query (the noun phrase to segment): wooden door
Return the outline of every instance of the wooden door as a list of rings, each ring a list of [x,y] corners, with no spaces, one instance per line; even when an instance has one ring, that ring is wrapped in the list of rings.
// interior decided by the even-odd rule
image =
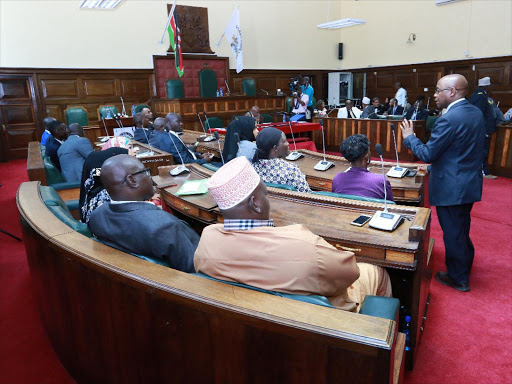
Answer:
[[[37,107],[33,82],[31,76],[26,76],[0,75],[0,124],[1,128],[0,141],[0,161],[8,161],[12,159],[27,158],[28,142],[39,140],[39,135],[37,131],[36,106]]]

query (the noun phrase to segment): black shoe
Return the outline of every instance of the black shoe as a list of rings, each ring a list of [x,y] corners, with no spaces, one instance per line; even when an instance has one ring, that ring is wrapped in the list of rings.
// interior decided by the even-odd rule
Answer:
[[[459,284],[453,281],[450,277],[447,272],[438,272],[435,277],[438,281],[444,285],[451,287],[457,290],[462,292],[466,292],[470,291],[470,287],[469,284]]]

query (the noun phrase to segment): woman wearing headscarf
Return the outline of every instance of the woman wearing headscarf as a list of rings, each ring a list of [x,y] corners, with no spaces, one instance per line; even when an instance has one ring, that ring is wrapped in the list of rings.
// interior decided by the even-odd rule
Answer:
[[[312,192],[306,179],[306,177],[301,171],[299,167],[283,159],[289,154],[289,145],[283,132],[273,127],[268,127],[259,132],[256,142],[257,150],[253,160],[253,164],[254,168],[264,182],[269,183],[289,185],[294,187],[301,192]]]
[[[80,213],[80,220],[85,223],[88,223],[90,215],[95,209],[104,203],[111,201],[110,196],[101,182],[100,175],[100,171],[104,161],[111,157],[121,154],[129,154],[135,157],[135,152],[129,138],[118,136],[108,140],[102,147],[102,150],[93,152],[86,158],[82,172],[82,177],[80,191],[79,209]]]
[[[223,155],[224,161],[227,162],[236,157],[245,156],[250,161],[252,161],[256,149],[256,145],[254,142],[258,133],[256,126],[256,121],[253,117],[247,116],[238,116],[228,125],[224,144]],[[238,136],[240,141],[239,143],[235,137],[235,132]]]

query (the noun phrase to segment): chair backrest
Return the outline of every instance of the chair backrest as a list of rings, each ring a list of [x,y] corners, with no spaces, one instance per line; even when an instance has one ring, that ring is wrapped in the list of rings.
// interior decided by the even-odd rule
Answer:
[[[101,106],[98,110],[98,116],[100,120],[107,117],[109,114],[110,112],[110,116],[113,117],[112,115],[114,114],[118,114],[119,113],[119,109],[115,106],[111,105],[106,105],[108,106]]]
[[[260,114],[260,122],[267,123],[271,123],[272,121],[272,116],[269,114]]]
[[[150,106],[146,104],[140,104],[135,106],[135,113],[138,113],[142,111],[142,109],[146,108],[150,108]]]
[[[328,196],[332,197],[336,197],[354,200],[363,201],[369,202],[384,203],[384,199],[373,198],[367,197],[348,194],[342,194],[333,192],[325,191],[317,191],[312,193],[314,194]],[[388,205],[389,204],[397,204],[393,201],[387,200]]]
[[[295,187],[291,185],[284,184],[270,183],[264,183],[267,187],[271,187],[281,189],[293,191],[297,191],[296,187]]]
[[[205,128],[208,129],[208,127],[213,128],[223,128],[224,126],[222,119],[221,119],[218,117],[208,117],[205,122]]]
[[[254,79],[252,78],[246,78],[242,79],[242,93],[246,96],[256,96],[257,91],[256,88],[256,83]]]
[[[65,114],[67,125],[69,125],[73,123],[77,123],[81,125],[82,126],[88,126],[89,124],[87,113],[86,109],[82,107],[70,107],[65,110]]]
[[[46,186],[41,186],[40,191],[42,199],[45,204],[56,217],[74,230],[88,237],[93,237],[87,225],[73,218],[73,217],[65,203],[57,192],[52,187]]]
[[[215,172],[220,168],[212,164],[208,163],[203,163],[202,166],[207,169],[212,171]]]
[[[167,98],[184,98],[184,91],[183,82],[179,79],[168,79],[165,84],[167,96]]]
[[[428,116],[428,117],[426,121],[426,128],[425,126],[426,131],[431,131],[438,117],[436,116]]]
[[[217,85],[217,76],[215,71],[210,69],[204,69],[198,72],[199,79],[200,97],[210,98],[212,97],[216,97]]]
[[[285,103],[287,112],[291,112],[292,108],[292,99],[291,97],[287,97]]]
[[[65,179],[57,168],[53,163],[49,157],[45,155],[44,157],[43,155],[43,162],[45,170],[46,178],[46,182],[48,185],[65,182],[66,181]]]
[[[217,279],[202,273],[193,273],[193,275],[216,281],[231,285],[265,293],[281,297],[299,301],[332,308],[333,306],[325,296],[315,295],[307,295],[289,294],[263,289],[257,287],[251,286],[245,284]]]

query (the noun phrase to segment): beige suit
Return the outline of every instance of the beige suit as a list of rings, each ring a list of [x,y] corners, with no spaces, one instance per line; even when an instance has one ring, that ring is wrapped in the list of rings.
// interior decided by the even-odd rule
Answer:
[[[366,264],[357,264],[353,252],[340,251],[329,244],[322,238],[314,234],[304,226],[299,224],[281,227],[263,227],[240,231],[225,231],[222,224],[215,224],[205,228],[194,256],[194,265],[197,272],[201,272],[218,279],[238,282],[264,289],[293,294],[313,294],[327,296],[333,305],[339,308],[357,312],[366,295],[391,296],[391,285],[386,271],[379,267]]]

